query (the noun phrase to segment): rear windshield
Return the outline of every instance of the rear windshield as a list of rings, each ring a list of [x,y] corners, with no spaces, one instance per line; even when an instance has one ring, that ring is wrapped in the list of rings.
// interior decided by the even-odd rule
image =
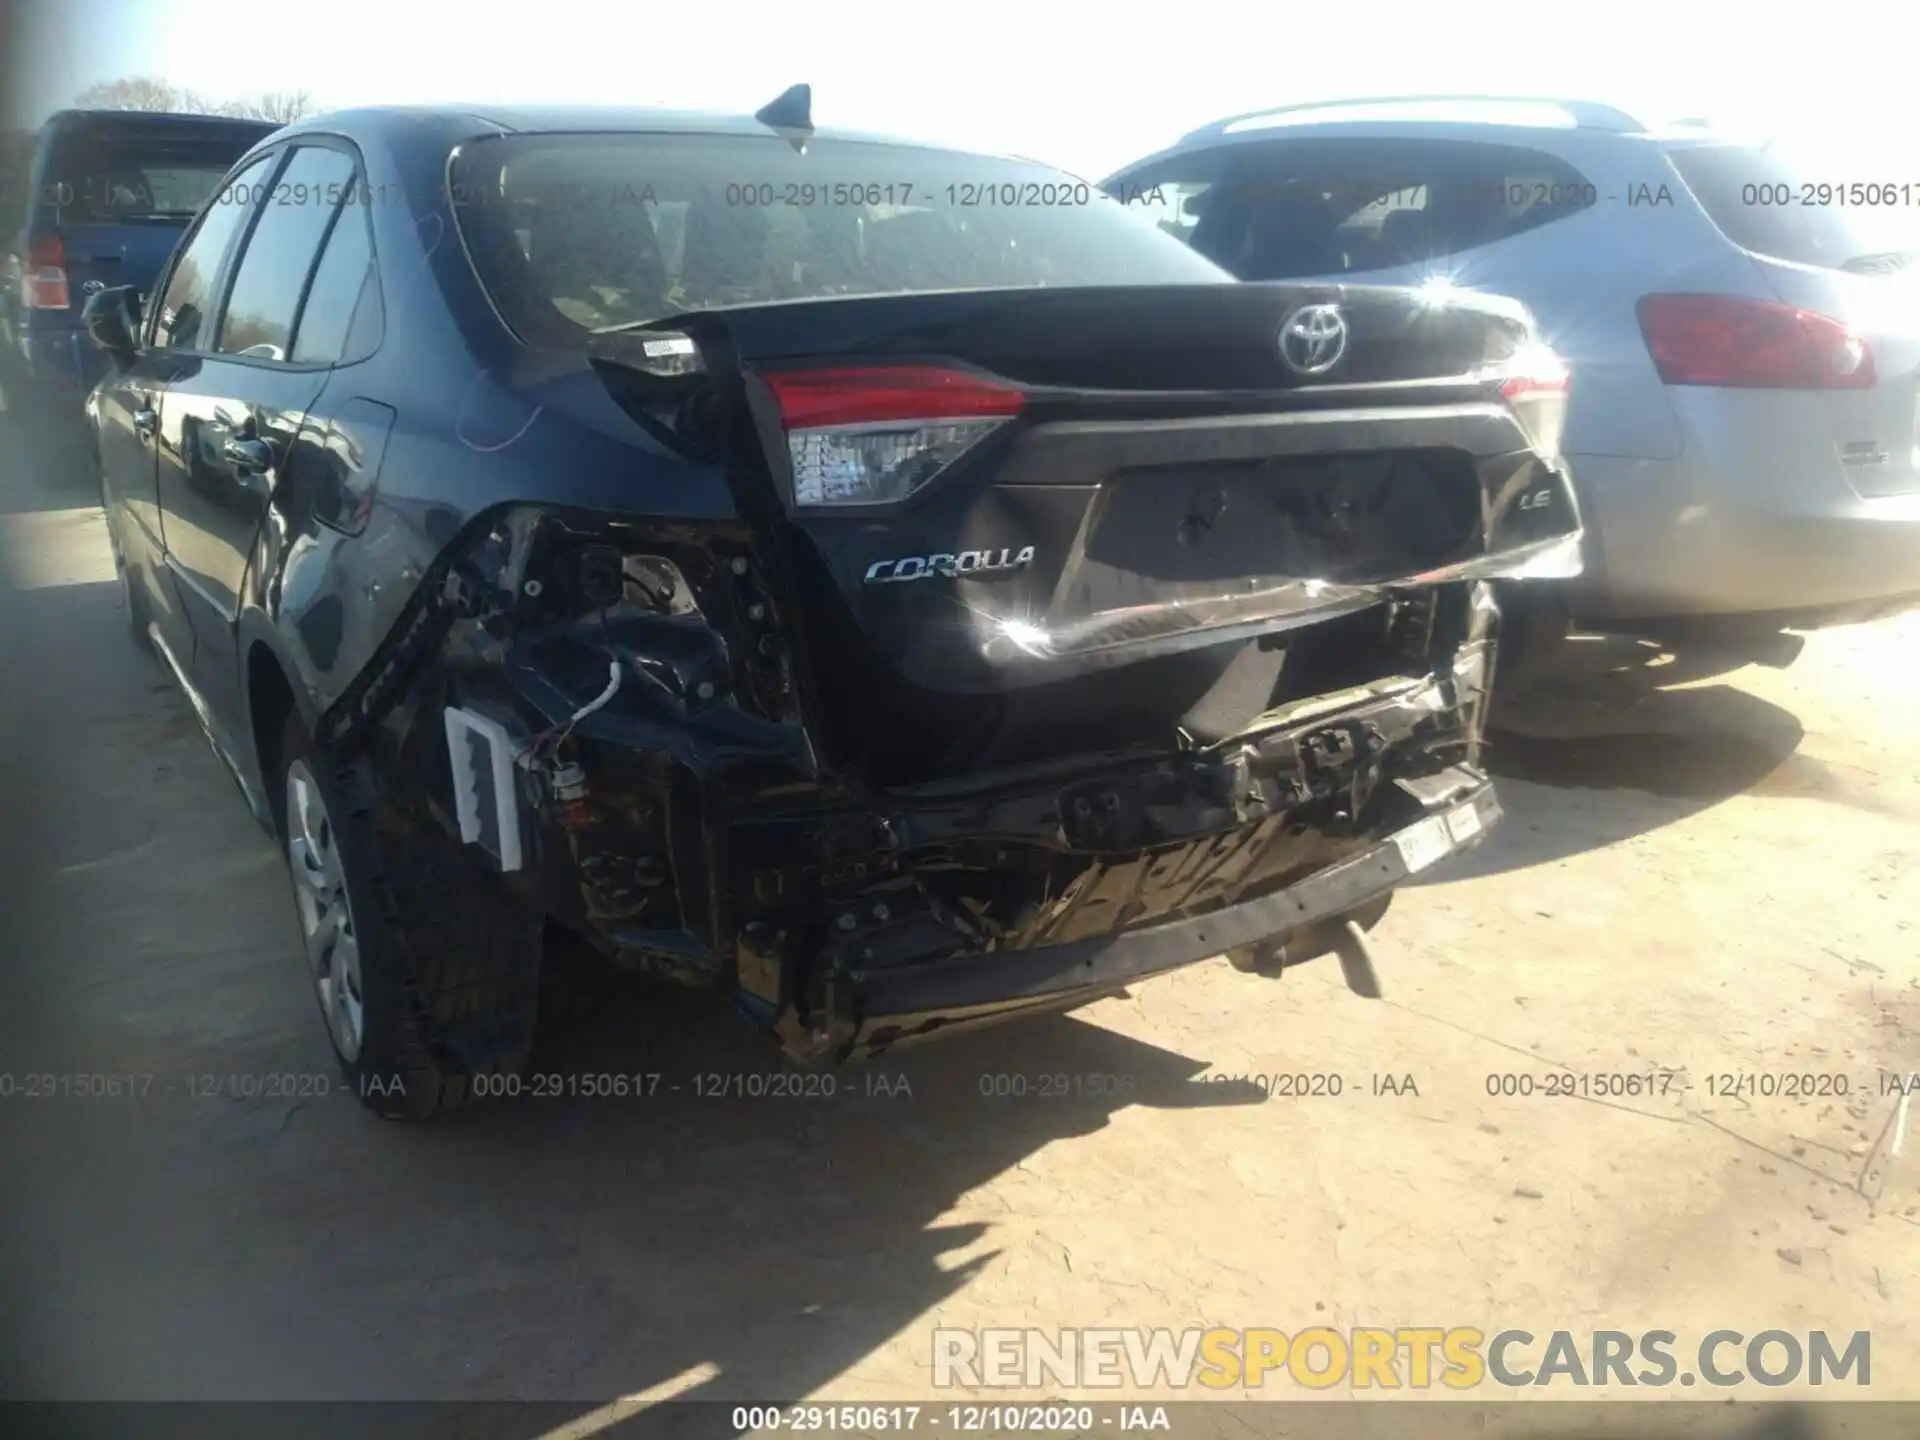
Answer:
[[[1454,256],[1578,214],[1597,202],[1596,188],[1558,158],[1526,147],[1435,139],[1315,137],[1221,146],[1184,153],[1107,182],[1114,197],[1244,280],[1282,280],[1396,269]]]
[[[526,339],[570,343],[591,332],[702,310],[824,298],[967,289],[1231,282],[1227,274],[1075,178],[1025,162],[874,143],[814,140],[801,152],[776,137],[624,134],[494,137],[463,147],[452,173],[454,206],[480,277],[511,325]]]
[[[1818,169],[1802,158],[1752,146],[1671,147],[1667,154],[1686,185],[1719,230],[1742,249],[1775,259],[1832,269],[1856,269],[1871,272],[1885,267],[1874,262],[1920,247],[1912,221],[1913,185]]]
[[[60,137],[53,148],[42,183],[41,202],[67,222],[96,223],[183,222],[191,218],[218,189],[229,169],[265,131],[178,133],[171,126],[166,130],[82,128]]]

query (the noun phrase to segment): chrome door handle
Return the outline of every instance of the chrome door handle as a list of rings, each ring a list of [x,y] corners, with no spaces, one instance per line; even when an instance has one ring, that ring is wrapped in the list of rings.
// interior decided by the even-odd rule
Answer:
[[[258,438],[228,437],[223,444],[221,453],[224,460],[238,475],[245,476],[259,474],[271,468],[273,463],[273,453],[266,443]]]

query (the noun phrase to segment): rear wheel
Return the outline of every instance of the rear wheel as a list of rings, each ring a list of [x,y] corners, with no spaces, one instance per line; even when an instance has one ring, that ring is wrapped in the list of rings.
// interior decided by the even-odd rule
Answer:
[[[422,1119],[475,1099],[512,1091],[532,1049],[543,926],[461,847],[424,827],[408,827],[384,805],[367,762],[329,762],[296,719],[291,719],[279,745],[280,825],[311,985],[344,1077],[367,1107],[391,1119]]]

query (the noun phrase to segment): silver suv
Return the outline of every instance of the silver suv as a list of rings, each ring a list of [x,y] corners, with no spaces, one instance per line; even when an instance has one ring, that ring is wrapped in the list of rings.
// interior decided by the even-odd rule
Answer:
[[[1812,173],[1765,144],[1740,141],[1691,122],[1658,131],[1611,107],[1579,102],[1427,97],[1282,108],[1218,121],[1112,176],[1102,187],[1245,280],[1310,278],[1427,286],[1439,304],[1453,287],[1503,293],[1525,301],[1574,373],[1564,441],[1588,531],[1585,574],[1560,589],[1555,617],[1604,630],[1737,632],[1863,619],[1920,603],[1920,434],[1916,428],[1916,378],[1920,373],[1920,271],[1911,226],[1920,213],[1920,181],[1889,175],[1882,184]]]

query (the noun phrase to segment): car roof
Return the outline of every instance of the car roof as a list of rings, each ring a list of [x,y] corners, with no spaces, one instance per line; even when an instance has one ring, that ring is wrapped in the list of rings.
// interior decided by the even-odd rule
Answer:
[[[383,132],[437,122],[478,134],[605,133],[770,136],[783,134],[751,115],[646,107],[469,104],[459,105],[369,107],[328,112],[303,118],[287,127],[287,133],[337,130]],[[896,136],[823,126],[805,132],[810,138],[969,154],[981,154]]]
[[[1222,118],[1185,134],[1170,147],[1130,163],[1109,180],[1168,158],[1231,146],[1285,140],[1425,138],[1552,147],[1556,144],[1583,147],[1611,141],[1662,146],[1760,144],[1760,137],[1717,131],[1708,121],[1693,119],[1649,125],[1617,107],[1585,100],[1502,96],[1421,95],[1346,99],[1281,106]]]
[[[42,127],[43,132],[75,126],[105,123],[124,124],[134,127],[146,125],[201,128],[218,127],[256,131],[263,135],[279,128],[278,122],[260,119],[189,112],[106,109],[66,109],[51,114]]]
[[[1639,119],[1615,107],[1584,100],[1534,97],[1436,94],[1353,98],[1277,106],[1222,118],[1184,136],[1181,144],[1290,127],[1359,124],[1516,126],[1530,128],[1599,130],[1614,133],[1642,133],[1646,127]]]

